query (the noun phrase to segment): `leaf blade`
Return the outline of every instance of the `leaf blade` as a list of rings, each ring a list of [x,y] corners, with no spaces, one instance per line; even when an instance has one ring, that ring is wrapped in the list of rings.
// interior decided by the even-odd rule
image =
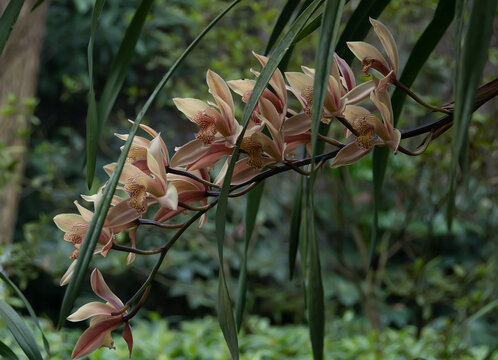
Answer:
[[[39,349],[33,336],[33,335],[22,319],[11,306],[4,301],[0,299],[0,318],[2,318],[6,324],[8,328],[23,351],[30,360],[43,360]]]
[[[297,256],[297,252],[299,245],[300,231],[302,216],[302,201],[303,183],[302,178],[299,182],[296,194],[294,199],[294,203],[291,215],[291,217],[289,243],[289,279],[292,280],[294,275],[295,265],[296,260]]]
[[[8,40],[8,39],[20,13],[22,7],[24,3],[24,0],[11,0],[5,9],[0,19],[0,55],[1,55]]]
[[[1,340],[0,342],[0,355],[7,360],[18,360],[18,358],[16,354],[4,343]]]

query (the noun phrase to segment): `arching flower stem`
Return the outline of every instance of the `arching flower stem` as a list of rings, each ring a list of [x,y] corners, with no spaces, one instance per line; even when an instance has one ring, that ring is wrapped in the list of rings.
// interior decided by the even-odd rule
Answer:
[[[392,84],[399,88],[418,103],[423,106],[428,108],[434,111],[441,112],[446,114],[450,114],[453,112],[452,111],[436,106],[427,103],[418,96],[402,83],[395,79]]]

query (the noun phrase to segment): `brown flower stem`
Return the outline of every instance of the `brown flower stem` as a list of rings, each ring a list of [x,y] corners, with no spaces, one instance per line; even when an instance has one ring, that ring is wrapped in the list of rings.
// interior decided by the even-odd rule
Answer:
[[[183,176],[188,177],[192,179],[210,187],[218,188],[222,189],[220,188],[222,187],[209,181],[198,177],[191,173],[187,171],[182,170],[170,167],[166,167],[166,172]]]
[[[135,316],[139,309],[140,309],[147,298],[150,292],[151,287],[151,283],[145,290],[137,305],[134,308],[129,314],[126,314],[122,315],[122,318],[124,322],[128,321],[129,320]]]
[[[355,130],[350,122],[346,119],[342,117],[336,117],[336,119],[340,122],[352,133],[356,136],[359,136],[359,133]]]
[[[148,250],[144,250],[130,247],[124,246],[114,243],[113,244],[111,248],[113,250],[124,252],[133,253],[141,255],[152,255],[160,253],[163,249],[159,248]]]
[[[188,210],[196,211],[200,211],[204,210],[208,208],[208,205],[204,206],[195,206],[181,202],[178,202],[178,206]]]
[[[330,144],[341,148],[345,146],[345,144],[337,140],[323,135],[319,133],[318,134],[318,139],[328,143]]]
[[[258,182],[254,182],[251,184],[245,189],[239,192],[235,193],[229,193],[229,197],[233,198],[241,196],[247,193],[252,189],[258,184]]]
[[[154,220],[138,218],[136,221],[138,225],[152,225],[158,227],[169,229],[177,229],[183,227],[185,223],[173,224],[165,224]]]
[[[287,161],[282,164],[286,165],[290,169],[302,175],[306,176],[310,176],[311,174],[311,172],[301,169],[297,166],[295,166],[292,162],[288,161]]]
[[[399,88],[418,103],[432,110],[448,114],[452,114],[452,111],[436,106],[429,104],[422,100],[419,96],[414,93],[407,87],[396,79],[393,81],[393,85],[397,86]]]

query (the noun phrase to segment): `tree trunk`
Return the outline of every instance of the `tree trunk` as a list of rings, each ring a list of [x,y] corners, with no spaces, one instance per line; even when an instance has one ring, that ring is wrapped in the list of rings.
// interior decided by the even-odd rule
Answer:
[[[5,244],[12,241],[18,210],[18,202],[24,171],[24,153],[27,145],[29,125],[29,118],[33,110],[33,99],[36,94],[37,81],[40,59],[40,51],[42,43],[46,12],[48,0],[32,12],[30,11],[36,0],[26,0],[8,41],[0,58],[0,230],[0,244]],[[0,12],[3,13],[9,1],[5,0],[0,0]]]

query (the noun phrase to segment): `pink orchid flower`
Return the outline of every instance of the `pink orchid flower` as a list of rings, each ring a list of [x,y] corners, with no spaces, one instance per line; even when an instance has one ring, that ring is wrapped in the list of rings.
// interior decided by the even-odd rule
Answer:
[[[70,315],[67,319],[73,322],[82,321],[91,318],[90,327],[81,335],[76,344],[72,354],[72,359],[77,359],[89,354],[101,347],[107,347],[114,350],[111,332],[124,324],[122,335],[128,346],[130,357],[132,352],[133,344],[132,332],[127,320],[122,316],[128,314],[124,312],[118,315],[111,315],[120,311],[125,307],[122,302],[108,287],[102,275],[98,269],[94,269],[91,276],[91,285],[95,294],[108,302],[93,302],[86,304],[81,307],[74,313]]]

